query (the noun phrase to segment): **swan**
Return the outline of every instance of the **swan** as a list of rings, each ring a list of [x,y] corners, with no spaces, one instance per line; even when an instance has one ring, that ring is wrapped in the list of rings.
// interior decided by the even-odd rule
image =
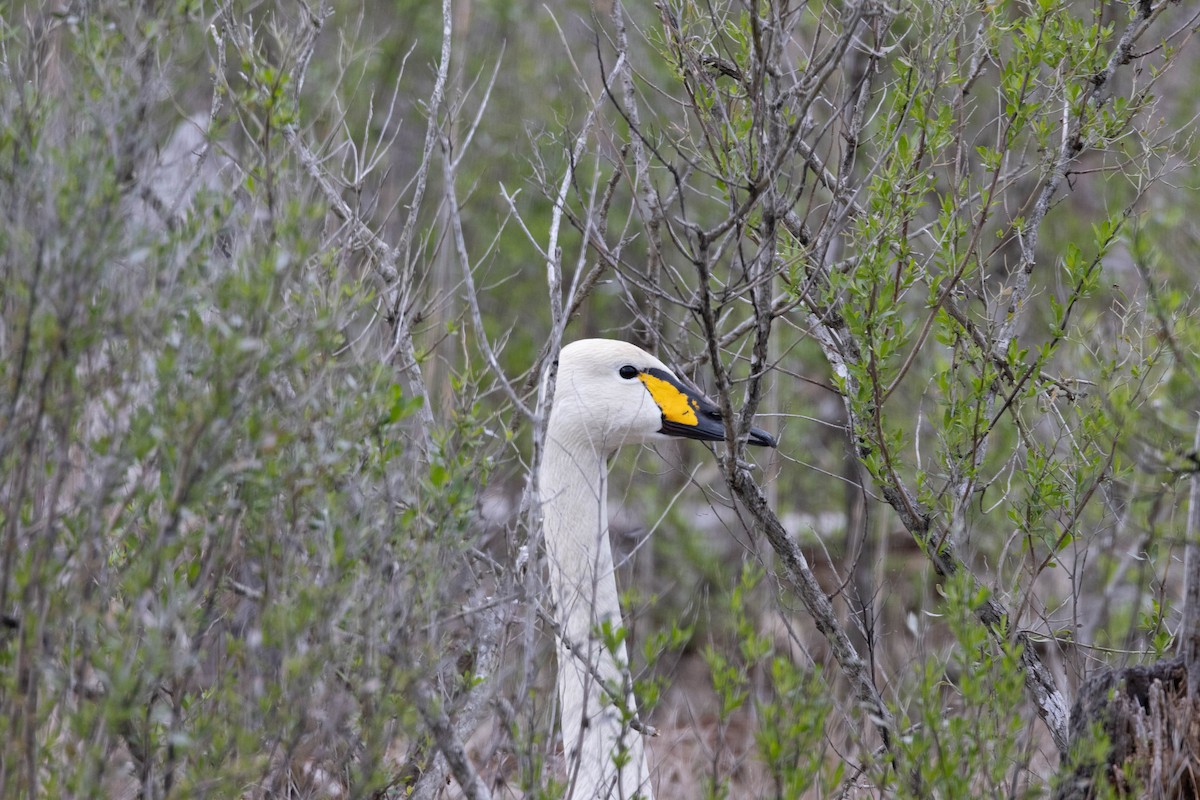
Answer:
[[[608,460],[623,445],[652,443],[674,437],[723,442],[726,430],[717,406],[681,382],[661,361],[630,343],[605,339],[584,339],[565,345],[560,352],[557,379],[546,430],[546,441],[538,474],[538,487],[555,620],[558,625],[557,647],[560,724],[571,789],[566,796],[588,800],[652,798],[648,766],[640,732],[632,729],[629,716],[637,712],[630,689],[627,652],[623,638],[597,633],[606,628],[616,633],[622,624],[609,535],[606,502]],[[774,437],[758,428],[750,428],[748,443],[775,447]],[[619,639],[613,649],[606,647],[604,640]],[[613,699],[624,696],[623,708]]]

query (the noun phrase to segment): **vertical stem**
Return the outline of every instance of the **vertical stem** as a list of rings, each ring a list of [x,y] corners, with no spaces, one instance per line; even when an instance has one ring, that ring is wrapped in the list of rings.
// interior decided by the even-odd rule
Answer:
[[[1197,539],[1197,530],[1200,526],[1200,474],[1193,472],[1189,480],[1190,484],[1185,542],[1185,585],[1183,601],[1183,618],[1178,640],[1179,652],[1183,659],[1188,678],[1187,689],[1189,698],[1195,698],[1200,684],[1200,543]],[[1200,418],[1198,417],[1192,452],[1200,451]]]

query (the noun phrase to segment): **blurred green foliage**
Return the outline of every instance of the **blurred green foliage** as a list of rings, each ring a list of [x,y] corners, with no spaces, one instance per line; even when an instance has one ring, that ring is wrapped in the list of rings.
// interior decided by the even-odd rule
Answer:
[[[773,3],[628,5],[629,90],[642,111],[635,126],[621,81],[612,3],[454,2],[444,104],[430,108],[443,46],[441,4],[20,3],[0,16],[0,741],[0,796],[101,798],[138,786],[146,797],[317,796],[343,786],[354,797],[404,796],[433,771],[434,743],[413,699],[415,681],[433,681],[456,719],[474,719],[491,782],[549,798],[565,791],[549,727],[552,674],[538,630],[536,582],[512,568],[530,541],[518,495],[532,450],[530,428],[484,357],[484,334],[522,400],[533,405],[537,377],[527,374],[550,334],[544,248],[559,212],[565,280],[601,265],[599,282],[568,327],[568,338],[607,334],[653,346],[715,392],[701,326],[700,236],[745,203],[746,214],[703,244],[722,248],[707,282],[722,334],[748,319],[753,254],[773,235],[771,291],[796,302],[774,320],[760,424],[782,434],[781,455],[762,470],[788,531],[804,544],[903,728],[896,762],[881,755],[805,614],[771,582],[776,557],[725,496],[715,459],[698,447],[618,458],[614,486],[636,536],[660,520],[628,570],[639,621],[633,630],[640,709],[668,709],[687,661],[702,662],[707,680],[687,686],[722,738],[745,727],[750,778],[714,758],[691,775],[708,797],[736,797],[746,782],[778,797],[829,796],[859,780],[898,796],[1036,795],[1051,784],[1034,757],[1048,749],[1023,701],[1019,653],[974,621],[986,592],[1047,638],[1069,686],[1095,662],[1149,661],[1170,653],[1196,409],[1195,168],[1193,54],[1160,73],[1175,51],[1143,40],[1145,65],[1100,104],[1088,97],[1129,19],[1128,8],[1057,1],[925,4],[889,10],[888,26],[864,28],[817,104],[797,104],[780,71],[750,91]],[[765,162],[764,96],[853,190],[857,211],[824,243],[781,229],[757,201],[769,181],[817,233],[840,213],[835,191],[805,158]],[[783,65],[798,75],[819,63],[844,22],[840,5],[795,5]],[[878,492],[903,483],[945,537],[913,541]],[[1038,225],[1034,198],[1069,137],[1064,121],[1077,120],[1081,154]],[[453,179],[484,328],[471,325],[444,188]],[[812,336],[819,310],[831,310],[862,349],[838,371]],[[949,541],[984,581],[935,580],[925,556]],[[862,74],[875,80],[852,153],[844,134]],[[735,404],[751,370],[745,337],[726,348]],[[392,264],[356,224],[396,247],[411,213],[416,233]],[[1027,269],[1035,286],[1006,317],[1013,279]],[[711,80],[698,82],[686,53],[703,54]],[[412,333],[417,362],[408,364],[395,344]],[[651,187],[667,209],[652,225]],[[805,271],[815,261],[829,268],[822,284]],[[848,414],[872,423],[846,435]]]

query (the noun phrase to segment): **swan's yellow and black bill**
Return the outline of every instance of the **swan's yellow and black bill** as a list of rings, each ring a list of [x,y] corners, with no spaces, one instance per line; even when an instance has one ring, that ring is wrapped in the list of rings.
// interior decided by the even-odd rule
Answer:
[[[638,376],[662,412],[662,427],[659,432],[670,435],[707,441],[723,441],[725,437],[725,428],[720,409],[704,396],[682,385],[673,375],[655,368],[640,371]],[[747,443],[761,446],[776,447],[776,441],[772,435],[758,428],[751,427]]]

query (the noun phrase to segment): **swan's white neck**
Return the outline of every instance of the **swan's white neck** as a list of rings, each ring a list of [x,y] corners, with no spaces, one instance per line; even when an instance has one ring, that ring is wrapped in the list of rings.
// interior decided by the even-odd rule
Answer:
[[[558,640],[558,687],[563,741],[571,790],[567,796],[584,800],[651,800],[649,771],[640,732],[632,729],[603,685],[626,695],[625,709],[631,714],[636,710],[633,696],[625,692],[629,663],[623,641],[611,652],[595,632],[606,619],[615,633],[622,623],[607,521],[607,454],[597,450],[594,443],[555,430],[551,425],[539,475],[545,538],[556,617],[566,641]]]

